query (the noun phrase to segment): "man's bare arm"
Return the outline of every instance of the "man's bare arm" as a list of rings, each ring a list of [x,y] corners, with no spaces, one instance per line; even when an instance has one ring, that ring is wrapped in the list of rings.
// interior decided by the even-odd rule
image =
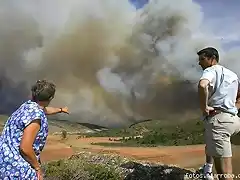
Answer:
[[[198,91],[200,102],[200,107],[202,111],[206,111],[205,110],[208,106],[208,99],[209,93],[208,88],[209,82],[210,84],[209,80],[205,79],[203,79],[199,81],[198,87]]]

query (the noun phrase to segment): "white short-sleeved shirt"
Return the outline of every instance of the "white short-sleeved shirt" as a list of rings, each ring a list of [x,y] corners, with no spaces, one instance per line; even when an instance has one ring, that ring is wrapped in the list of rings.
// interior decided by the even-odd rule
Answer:
[[[238,90],[238,81],[239,83],[238,77],[235,73],[228,69],[220,65],[214,65],[210,67],[205,69],[200,80],[205,79],[209,80],[210,81],[209,90],[209,94],[208,105],[212,107],[219,108],[231,113],[236,114],[238,113],[238,110],[235,104]]]

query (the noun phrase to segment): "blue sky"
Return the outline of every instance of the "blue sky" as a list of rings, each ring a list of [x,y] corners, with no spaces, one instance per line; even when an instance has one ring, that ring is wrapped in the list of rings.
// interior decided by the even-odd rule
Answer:
[[[224,48],[228,49],[233,47],[237,47],[240,46],[240,8],[239,10],[240,4],[240,0],[193,0],[194,2],[199,3],[202,8],[202,10],[204,14],[204,21],[201,28],[204,29],[205,24],[206,26],[206,30],[211,32],[216,39],[220,40],[220,41]],[[143,5],[145,1],[145,3],[149,0],[129,0],[129,1],[134,3],[140,9]]]
[[[228,0],[230,1],[224,0],[193,0],[202,6],[202,10],[204,13],[204,25],[206,21],[206,27],[211,30],[214,34],[216,38],[220,39],[223,44],[225,48],[229,48],[237,46],[240,46],[240,8],[239,10],[240,4],[240,0]]]

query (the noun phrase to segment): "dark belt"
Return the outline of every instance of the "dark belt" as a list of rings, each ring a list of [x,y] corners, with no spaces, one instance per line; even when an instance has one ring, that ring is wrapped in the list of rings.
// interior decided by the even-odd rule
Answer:
[[[218,110],[213,110],[209,112],[209,116],[214,116],[223,112],[224,111]]]
[[[232,115],[236,115],[232,113],[222,109],[214,108],[214,110],[209,112],[209,116],[214,116],[221,113],[228,113]]]

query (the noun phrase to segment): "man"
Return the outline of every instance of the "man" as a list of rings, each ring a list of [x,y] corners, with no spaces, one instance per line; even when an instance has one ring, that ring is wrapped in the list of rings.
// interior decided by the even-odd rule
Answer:
[[[228,69],[218,64],[219,62],[219,53],[214,47],[208,47],[201,50],[197,53],[199,57],[199,64],[204,71],[198,85],[198,90],[200,102],[200,107],[203,114],[204,119],[205,133],[205,144],[206,162],[204,166],[204,174],[207,179],[213,179],[212,172],[212,167],[214,163],[217,174],[232,174],[232,155],[231,144],[230,140],[231,136],[239,132],[240,130],[240,119],[237,115],[238,111],[238,101],[240,92],[238,86],[239,88],[238,78],[236,74]],[[224,175],[226,176],[219,176],[218,179],[224,179],[230,180],[234,179],[230,176]]]

